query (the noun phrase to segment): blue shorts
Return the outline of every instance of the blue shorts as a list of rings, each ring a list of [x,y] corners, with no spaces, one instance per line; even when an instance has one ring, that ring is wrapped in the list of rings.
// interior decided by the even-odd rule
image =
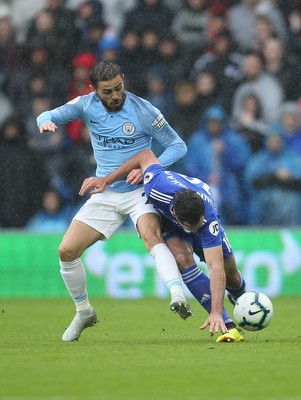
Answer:
[[[180,227],[171,221],[165,218],[162,218],[162,230],[165,241],[166,240],[172,237],[178,237],[184,240],[190,244],[193,249],[193,252],[199,257],[200,261],[205,262],[204,254],[202,244],[202,237],[200,232],[194,233],[190,233],[186,232]],[[220,225],[221,229],[222,244],[223,258],[228,259],[232,256],[233,252],[230,243],[227,238],[223,228]]]

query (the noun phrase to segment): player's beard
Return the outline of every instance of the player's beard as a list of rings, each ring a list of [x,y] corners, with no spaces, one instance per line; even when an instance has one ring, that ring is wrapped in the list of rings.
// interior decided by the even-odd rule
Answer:
[[[125,93],[120,99],[112,101],[109,103],[105,102],[102,100],[101,100],[104,106],[107,110],[107,111],[112,112],[121,110],[124,104],[125,100]]]

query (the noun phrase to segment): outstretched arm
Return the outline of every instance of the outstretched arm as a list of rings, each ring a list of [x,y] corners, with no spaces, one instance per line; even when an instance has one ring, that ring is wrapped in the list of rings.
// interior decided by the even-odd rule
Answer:
[[[139,168],[144,172],[147,167],[152,164],[161,164],[157,158],[151,150],[145,150],[138,153],[134,156],[129,159],[114,171],[102,178],[98,177],[91,177],[84,180],[79,193],[82,196],[90,190],[90,194],[101,193],[109,186],[114,182],[121,179],[122,177],[127,176],[127,181],[134,185],[136,184],[137,174],[132,170]]]
[[[200,328],[200,329],[204,330],[208,325],[210,333],[218,332],[220,329],[222,333],[228,332],[223,320],[222,315],[222,311],[226,280],[224,266],[223,255],[221,245],[216,247],[204,249],[204,254],[206,263],[208,267],[210,275],[210,284],[212,300],[212,304],[211,311],[209,316],[205,322]]]

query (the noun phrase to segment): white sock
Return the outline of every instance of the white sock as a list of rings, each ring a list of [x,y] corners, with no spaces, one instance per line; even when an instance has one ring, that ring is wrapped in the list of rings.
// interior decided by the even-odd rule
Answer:
[[[84,267],[80,258],[79,258],[72,261],[68,262],[59,261],[60,267],[60,272],[63,279],[66,287],[75,303],[76,307],[76,311],[84,310],[90,308],[91,308],[88,298],[87,290],[86,285],[86,275]]]
[[[150,251],[150,253],[154,260],[157,271],[159,275],[166,285],[172,295],[176,294],[182,296],[185,298],[182,287],[182,279],[176,262],[174,257],[169,249],[165,243],[159,243],[153,247]]]

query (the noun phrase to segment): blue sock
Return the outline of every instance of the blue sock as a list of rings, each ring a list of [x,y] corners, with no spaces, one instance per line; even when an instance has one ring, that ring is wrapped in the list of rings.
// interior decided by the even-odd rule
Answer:
[[[226,287],[226,290],[230,293],[232,298],[235,300],[242,295],[245,291],[246,284],[244,280],[240,271],[238,271],[240,278],[240,284],[238,288],[232,288]]]
[[[211,300],[210,279],[198,268],[196,264],[184,270],[182,274],[183,281],[191,293],[206,311],[209,313],[211,312]],[[225,323],[233,322],[232,321],[227,312],[223,306],[222,312],[222,316]]]

